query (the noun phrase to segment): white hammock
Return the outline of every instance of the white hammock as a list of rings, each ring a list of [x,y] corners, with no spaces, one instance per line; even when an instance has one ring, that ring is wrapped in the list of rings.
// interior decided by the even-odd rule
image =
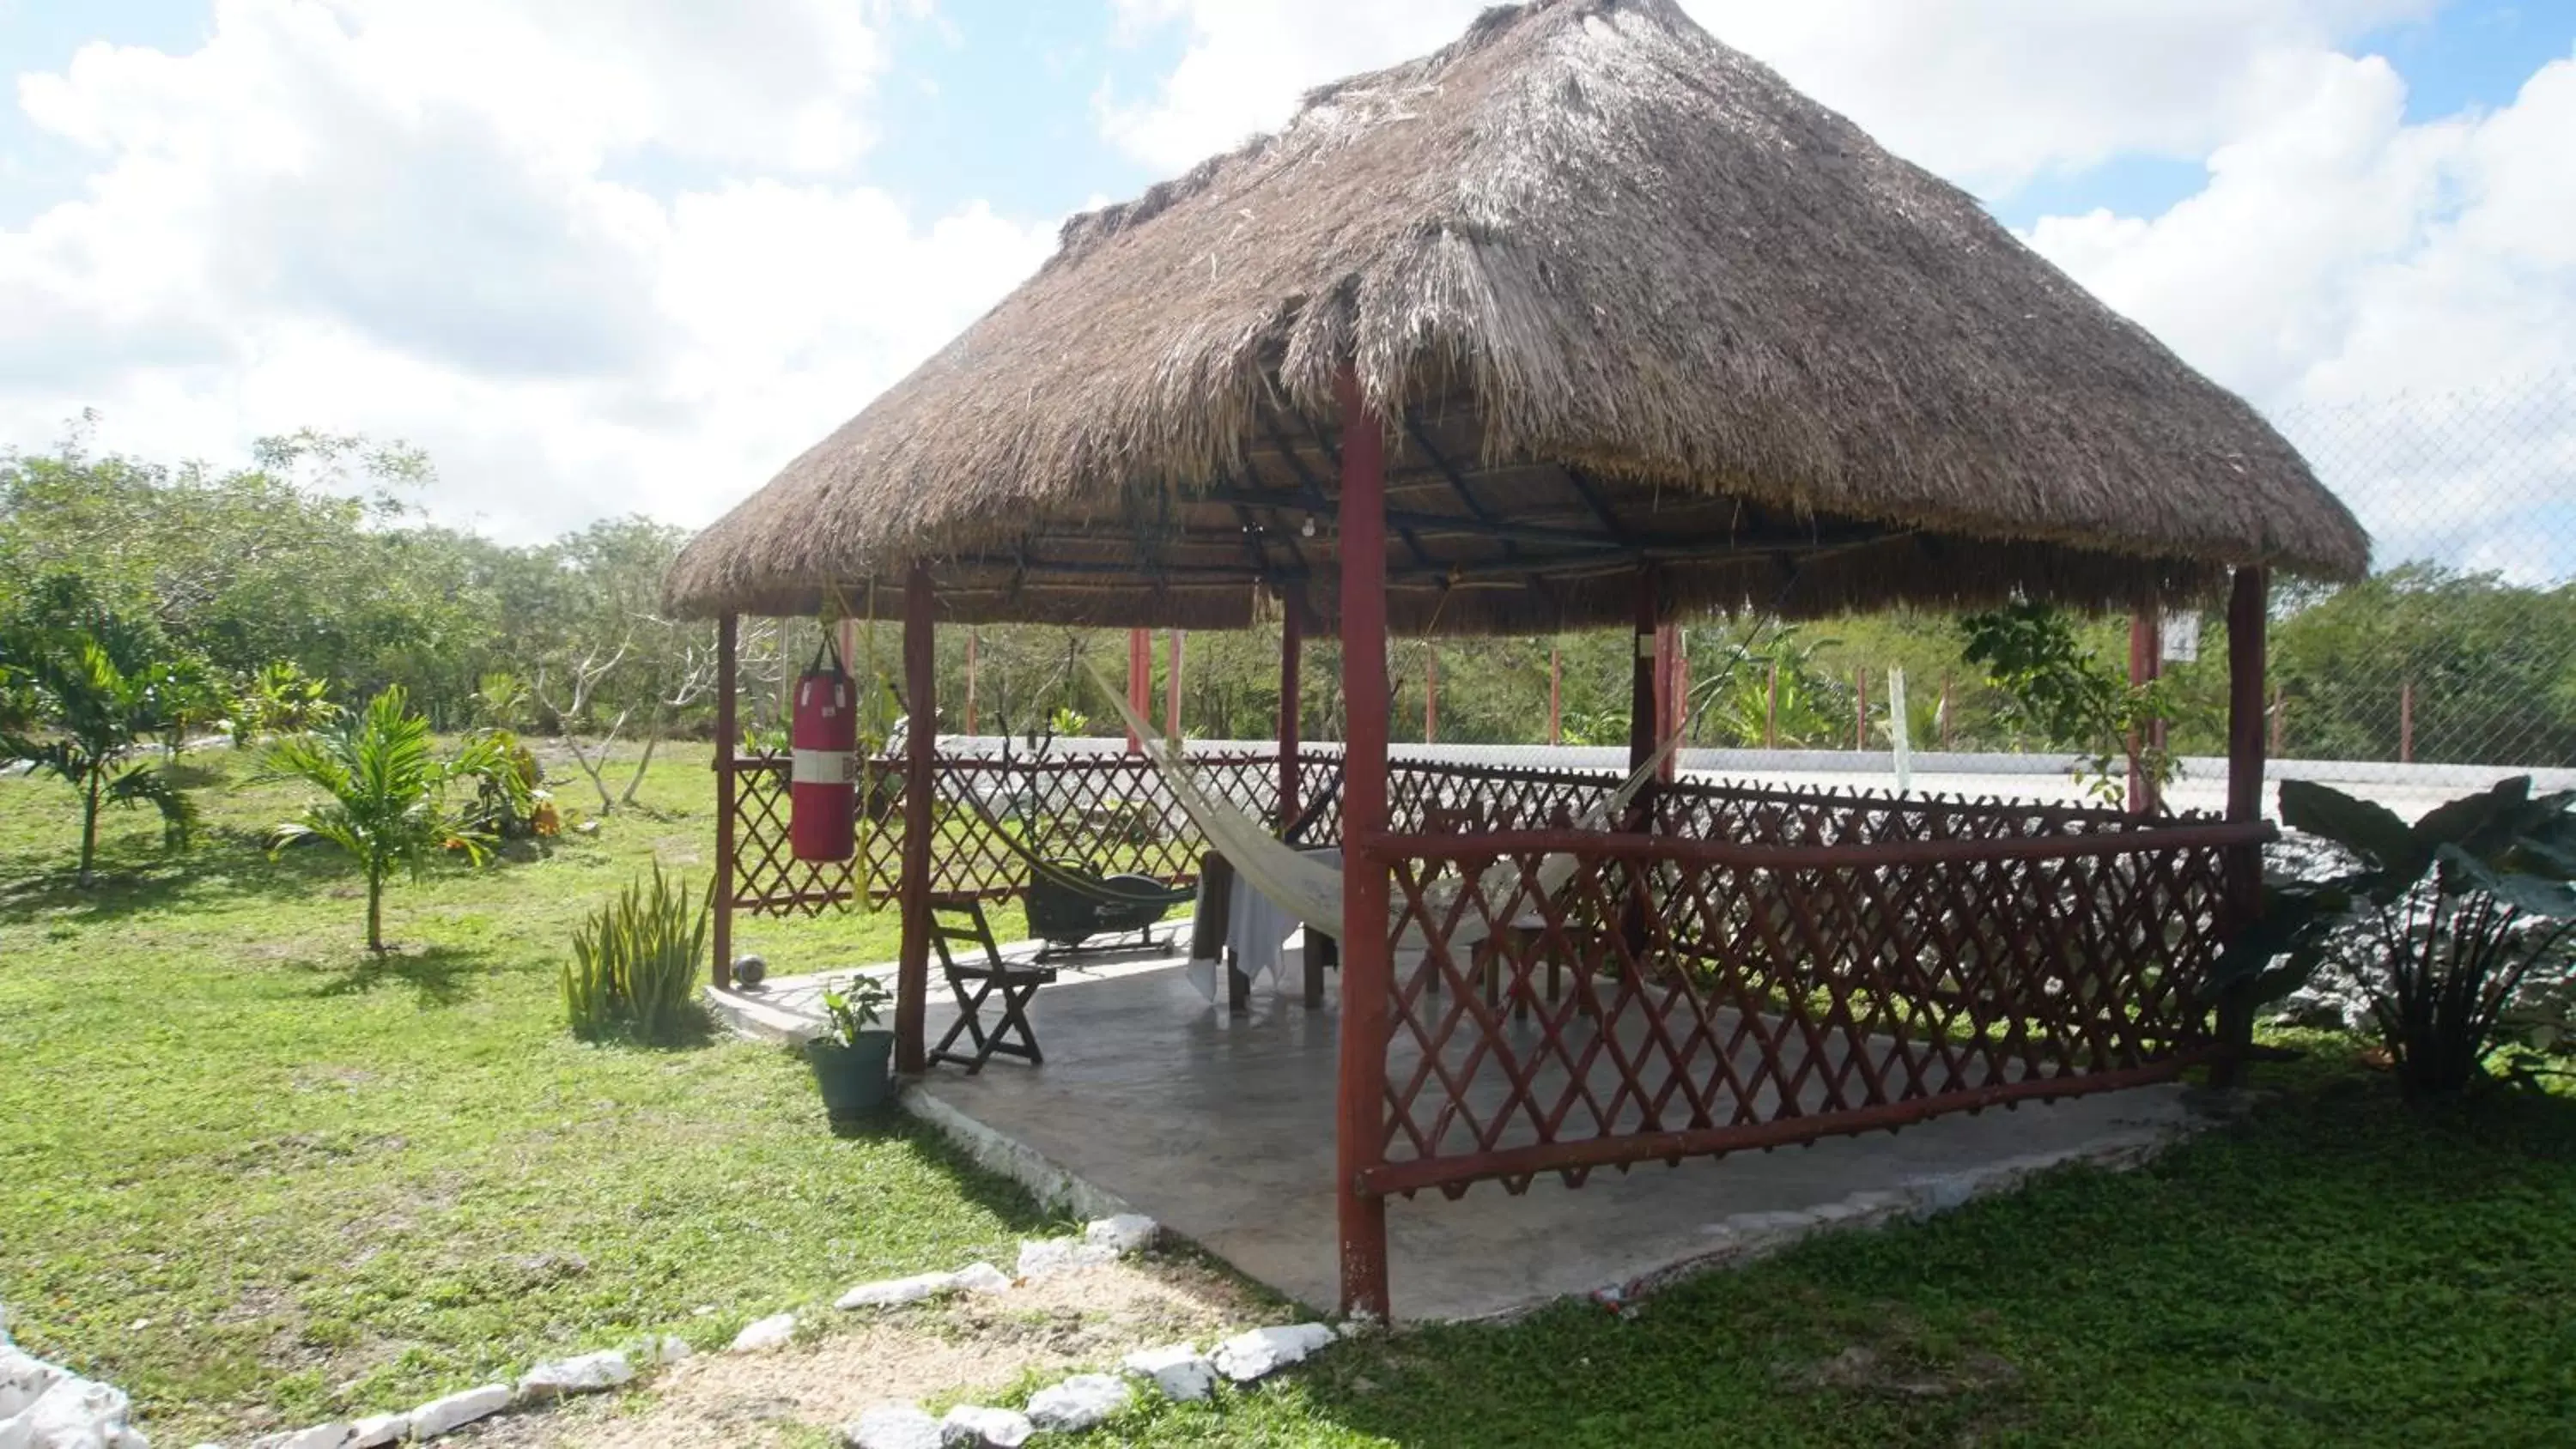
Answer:
[[[1250,887],[1307,926],[1337,939],[1343,934],[1343,876],[1342,869],[1282,841],[1224,797],[1203,790],[1178,743],[1161,737],[1097,671],[1086,666],[1096,687],[1112,704],[1194,824]],[[1525,881],[1515,861],[1496,861],[1470,882],[1462,880],[1431,888],[1424,893],[1425,916],[1450,922],[1445,938],[1452,948],[1472,945],[1490,936],[1493,926],[1486,913],[1459,910],[1471,887],[1483,901],[1520,902]],[[1679,731],[1610,796],[1587,809],[1575,822],[1576,829],[1599,831],[1606,828],[1661,771],[1681,743]],[[1572,855],[1557,853],[1544,857],[1535,873],[1534,899],[1544,899],[1566,886],[1579,862]],[[1427,933],[1418,925],[1408,928],[1397,949],[1425,950]]]

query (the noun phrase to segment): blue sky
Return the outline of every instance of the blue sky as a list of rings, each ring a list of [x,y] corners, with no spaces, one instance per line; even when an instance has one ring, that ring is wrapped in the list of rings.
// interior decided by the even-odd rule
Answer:
[[[1041,261],[1068,212],[1135,192],[1285,117],[1305,87],[1426,51],[1456,35],[1483,0],[361,0],[357,0],[0,0],[0,449],[44,447],[84,408],[101,411],[100,445],[162,458],[240,459],[257,436],[306,426],[411,439],[441,466],[434,511],[506,536],[540,535],[627,508],[703,523],[919,362]],[[2428,438],[2461,434],[2456,388],[2522,398],[2515,416],[2576,416],[2576,0],[1676,0],[1694,17],[1913,159],[1970,189],[2047,258],[2275,418],[2382,417]],[[2329,479],[2398,546],[2457,532],[2408,522],[2424,475],[2375,465],[2365,449]],[[2449,476],[2527,492],[2576,448],[2575,420],[2564,434],[2442,460]],[[2542,555],[2523,528],[2440,545],[2465,563],[2555,574],[2576,571],[2576,541]]]

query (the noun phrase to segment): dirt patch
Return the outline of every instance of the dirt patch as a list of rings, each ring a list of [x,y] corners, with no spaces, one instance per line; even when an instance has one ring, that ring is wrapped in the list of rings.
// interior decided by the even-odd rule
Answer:
[[[1027,1283],[1010,1292],[877,1315],[816,1310],[804,1315],[822,1334],[769,1354],[699,1356],[660,1372],[639,1392],[490,1421],[456,1439],[494,1449],[759,1449],[785,1443],[788,1429],[837,1426],[880,1402],[999,1391],[1026,1375],[1106,1366],[1128,1350],[1184,1339],[1205,1343],[1262,1319],[1253,1295],[1218,1272],[1188,1262],[1120,1263]]]
[[[1947,1364],[1934,1364],[1864,1346],[1854,1346],[1816,1363],[1784,1367],[1782,1378],[1806,1389],[1827,1389],[1897,1398],[1935,1398],[2013,1384],[2021,1377],[2012,1363],[1992,1354],[1972,1353]]]

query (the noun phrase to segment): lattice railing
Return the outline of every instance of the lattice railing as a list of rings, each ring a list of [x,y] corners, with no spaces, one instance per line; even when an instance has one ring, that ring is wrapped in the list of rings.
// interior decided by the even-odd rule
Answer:
[[[1030,875],[1026,859],[996,832],[1004,830],[1049,859],[1079,860],[1112,872],[1134,872],[1178,884],[1194,879],[1207,844],[1148,760],[1129,755],[1085,755],[1035,760],[969,755],[941,757],[933,811],[932,892],[1005,898],[1025,890]],[[787,762],[781,755],[737,758],[735,908],[760,914],[815,914],[867,898],[890,900],[897,892],[903,848],[905,784],[900,761],[868,761],[856,799],[861,821],[855,859],[841,863],[794,860],[788,837]],[[1243,752],[1193,756],[1201,783],[1259,819],[1276,816],[1277,756]]]
[[[2209,1054],[2205,1003],[2195,995],[2233,918],[2227,857],[2265,838],[2269,827],[2195,823],[2139,828],[2027,806],[1947,810],[1914,803],[1736,792],[1748,814],[1737,820],[1728,801],[1666,802],[1779,843],[1539,830],[1387,838],[1395,909],[1383,1163],[1362,1173],[1370,1191],[1395,1192],[1497,1179],[1516,1192],[1548,1170],[1578,1184],[1591,1170],[1892,1127],[1941,1113],[2137,1084],[2170,1076]]]

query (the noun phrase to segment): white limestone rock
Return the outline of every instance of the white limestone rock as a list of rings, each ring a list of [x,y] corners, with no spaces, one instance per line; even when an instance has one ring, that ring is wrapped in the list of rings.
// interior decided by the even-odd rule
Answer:
[[[942,1449],[944,1438],[942,1423],[912,1404],[885,1404],[868,1409],[843,1430],[843,1436],[852,1449]]]
[[[1255,1329],[1224,1341],[1213,1354],[1215,1368],[1236,1383],[1250,1382],[1301,1360],[1334,1341],[1336,1334],[1330,1326],[1320,1323],[1301,1324]]]
[[[943,1442],[950,1449],[1019,1449],[1034,1432],[1034,1425],[1027,1415],[1005,1408],[961,1405],[951,1408],[941,1422]]]
[[[490,1384],[438,1398],[415,1408],[408,1417],[411,1436],[415,1440],[427,1440],[503,1411],[512,1403],[512,1388],[506,1384]]]
[[[793,1313],[783,1313],[755,1321],[741,1330],[730,1344],[728,1351],[738,1353],[770,1351],[784,1346],[792,1339],[796,1321]]]
[[[19,1416],[57,1382],[66,1377],[65,1371],[0,1341],[0,1423]]]
[[[876,1307],[891,1307],[919,1302],[956,1290],[957,1274],[934,1272],[895,1279],[868,1282],[853,1287],[836,1300],[834,1307],[845,1311]]]
[[[685,1339],[670,1335],[654,1335],[642,1339],[629,1350],[630,1358],[639,1364],[650,1367],[665,1366],[683,1361],[692,1356],[694,1351]]]
[[[1188,1342],[1131,1352],[1122,1360],[1122,1366],[1129,1372],[1151,1380],[1168,1399],[1185,1402],[1205,1399],[1213,1390],[1218,1375],[1214,1362]]]
[[[332,1422],[295,1431],[267,1436],[254,1442],[252,1449],[350,1449],[354,1439],[354,1426],[343,1422]]]
[[[1123,1379],[1104,1374],[1081,1374],[1040,1390],[1029,1399],[1027,1415],[1036,1429],[1066,1434],[1088,1429],[1127,1407],[1133,1395]]]
[[[146,1449],[144,1436],[129,1426],[130,1403],[122,1390],[58,1370],[57,1376],[18,1413],[0,1421],[0,1449]]]
[[[1128,1213],[1093,1221],[1086,1225],[1085,1242],[1105,1246],[1120,1255],[1136,1253],[1150,1246],[1159,1235],[1160,1229],[1156,1221],[1144,1215]]]
[[[517,1392],[522,1401],[541,1402],[570,1395],[602,1392],[633,1381],[636,1371],[624,1352],[604,1350],[537,1364],[519,1382]]]
[[[348,1449],[380,1449],[398,1443],[410,1435],[410,1418],[409,1414],[386,1414],[366,1417],[354,1422]]]
[[[1117,1250],[1105,1244],[1073,1239],[1048,1239],[1022,1242],[1017,1261],[1017,1277],[1029,1279],[1109,1264],[1118,1258]]]
[[[1007,1293],[1014,1285],[1014,1279],[989,1263],[979,1261],[953,1274],[954,1285],[959,1291],[985,1295]]]

